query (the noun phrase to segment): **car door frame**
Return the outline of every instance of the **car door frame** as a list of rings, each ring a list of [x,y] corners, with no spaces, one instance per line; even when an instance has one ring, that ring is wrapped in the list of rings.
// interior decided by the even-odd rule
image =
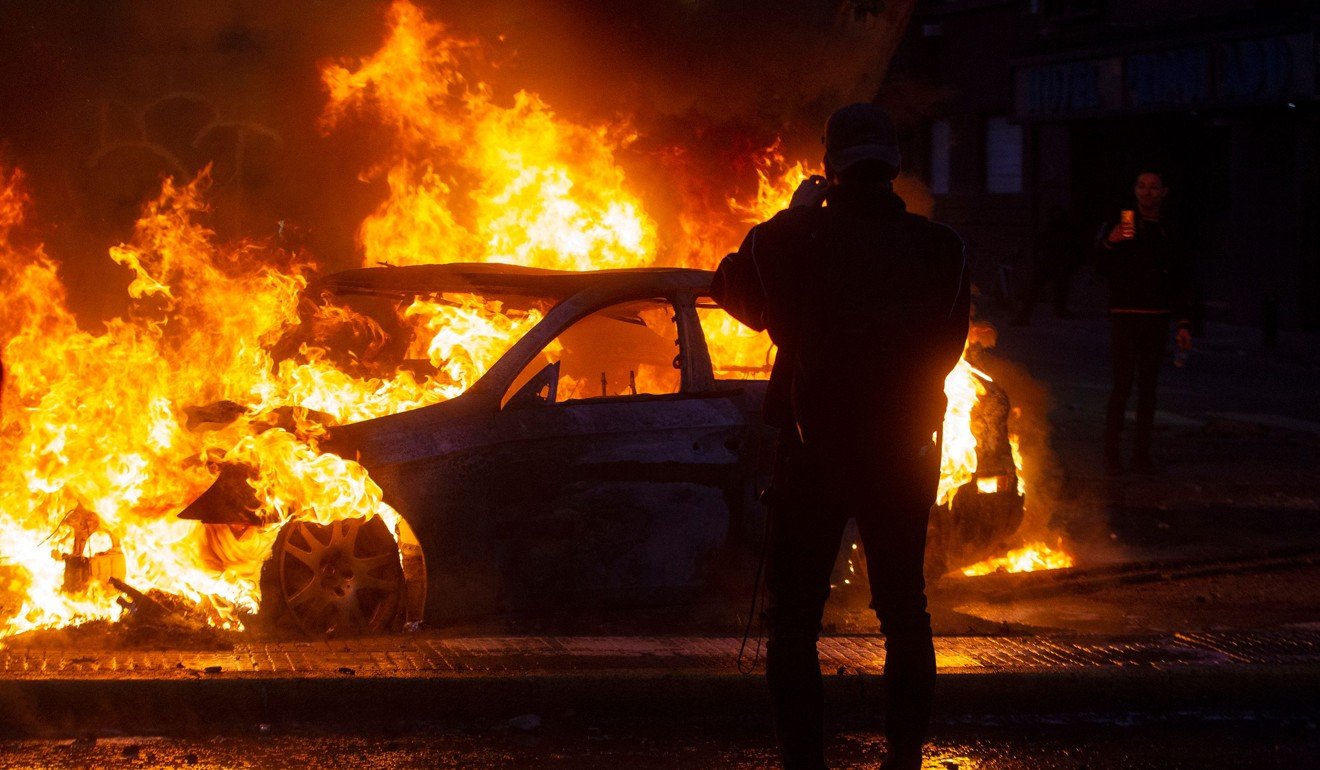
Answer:
[[[715,385],[704,333],[696,312],[696,302],[707,290],[700,285],[656,287],[653,282],[638,282],[634,285],[595,291],[588,289],[558,304],[489,371],[491,385],[484,385],[479,396],[499,405],[503,423],[519,423],[518,430],[507,424],[498,431],[507,437],[520,433],[516,443],[531,444],[562,439],[568,444],[583,436],[615,436],[619,443],[603,448],[585,474],[600,469],[602,480],[612,473],[614,483],[643,483],[691,485],[708,490],[702,511],[721,511],[721,529],[707,556],[727,548],[734,516],[729,504],[741,495],[742,465],[737,449],[746,427],[745,412]],[[667,303],[674,313],[680,368],[680,390],[675,394],[602,397],[547,404],[510,405],[511,391],[519,376],[553,340],[581,320],[619,304],[648,299]],[[564,522],[545,519],[516,532],[504,527],[506,537],[565,537],[573,528]],[[663,447],[665,454],[650,457],[644,439],[632,448],[628,436],[644,436],[650,431],[687,435],[682,446]],[[551,480],[551,486],[582,484],[582,478],[569,469],[564,479]],[[710,519],[693,522],[696,538],[710,537]],[[529,457],[543,456],[544,452],[528,451]]]

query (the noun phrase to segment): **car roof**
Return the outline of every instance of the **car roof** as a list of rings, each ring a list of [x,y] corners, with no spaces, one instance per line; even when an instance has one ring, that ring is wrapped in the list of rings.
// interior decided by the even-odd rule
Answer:
[[[384,296],[402,297],[446,293],[470,293],[485,297],[517,297],[560,301],[587,289],[619,290],[630,293],[652,291],[659,295],[676,290],[689,290],[704,294],[709,291],[713,273],[707,270],[662,267],[617,269],[579,272],[490,263],[450,263],[424,265],[372,267],[346,270],[324,276],[313,282],[308,291],[313,297],[322,294]]]

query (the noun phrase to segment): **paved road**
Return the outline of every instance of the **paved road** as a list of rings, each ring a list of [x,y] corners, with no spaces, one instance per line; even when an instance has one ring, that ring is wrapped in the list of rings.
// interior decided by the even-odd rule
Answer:
[[[1320,489],[1320,400],[1314,396],[1320,376],[1320,335],[1297,334],[1276,350],[1261,350],[1256,330],[1212,324],[1198,344],[1185,368],[1175,368],[1169,360],[1161,370],[1156,445],[1166,462],[1169,478],[1235,476],[1231,481],[1267,482],[1279,489]],[[1108,329],[1103,316],[1077,319],[1043,318],[1027,328],[999,324],[999,342],[994,352],[1011,397],[1029,409],[1048,408],[1050,439],[1071,477],[1087,478],[1099,475],[1101,423],[1109,388]],[[1046,390],[1035,394],[1031,381],[1021,382],[1023,372]],[[1312,498],[1310,509],[1320,509]]]
[[[741,713],[765,713],[767,696],[761,675],[742,675],[737,666],[739,639],[726,637],[546,637],[450,638],[434,633],[347,641],[242,643],[228,651],[162,650],[12,649],[0,652],[0,736],[27,737],[152,732],[191,734],[311,723],[333,730],[385,729],[413,720],[506,719],[521,712],[562,713],[671,722]],[[941,715],[1075,713],[1122,708],[1150,713],[1202,707],[1281,708],[1310,704],[1320,684],[1320,627],[1302,626],[1255,632],[1196,632],[1135,636],[944,637],[936,641],[941,671],[936,708]],[[821,648],[829,702],[842,713],[873,714],[880,709],[883,642],[877,636],[824,638]]]
[[[1288,545],[1320,544],[1320,400],[1314,396],[1320,373],[1320,336],[1298,334],[1275,351],[1261,351],[1257,331],[1212,324],[1186,368],[1163,367],[1154,447],[1162,469],[1158,474],[1105,477],[1101,461],[1102,422],[1108,393],[1108,331],[1103,317],[1062,320],[1044,317],[1029,327],[1000,326],[1000,342],[985,365],[1022,411],[1020,428],[1037,515],[1071,542],[1082,563],[1226,556]]]
[[[526,731],[507,722],[454,725],[417,725],[390,735],[257,734],[179,739],[130,736],[77,740],[0,742],[0,768],[377,768],[397,770],[408,768],[621,768],[747,769],[777,767],[768,724],[752,717],[694,724],[651,725],[613,721],[592,723],[571,715],[513,720]],[[1311,768],[1320,750],[1317,714],[1188,712],[1157,717],[1110,714],[1021,718],[979,717],[936,723],[924,766],[929,770],[1169,770],[1215,768]],[[874,768],[884,756],[884,742],[875,725],[853,720],[841,724],[829,744],[829,759],[835,768]]]
[[[1258,329],[1211,323],[1203,337],[1197,339],[1184,369],[1172,366],[1172,347],[1161,371],[1161,404],[1171,413],[1199,419],[1220,412],[1268,415],[1296,420],[1301,427],[1320,430],[1320,402],[1313,397],[1315,380],[1320,374],[1320,335],[1299,333],[1286,337],[1280,347],[1269,350],[1262,348]],[[997,352],[1025,366],[1036,377],[1063,391],[1108,391],[1109,374],[1107,317],[1099,316],[1060,320],[1042,314],[1030,327],[1015,327],[990,319],[1000,331]]]

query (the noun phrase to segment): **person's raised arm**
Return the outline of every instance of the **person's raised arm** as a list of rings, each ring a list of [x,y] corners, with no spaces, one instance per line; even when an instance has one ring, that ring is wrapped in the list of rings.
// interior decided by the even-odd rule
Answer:
[[[712,284],[711,296],[723,309],[743,324],[757,331],[764,331],[768,322],[766,318],[767,302],[766,290],[760,266],[757,262],[756,247],[759,226],[752,228],[737,251],[726,256],[717,268]]]

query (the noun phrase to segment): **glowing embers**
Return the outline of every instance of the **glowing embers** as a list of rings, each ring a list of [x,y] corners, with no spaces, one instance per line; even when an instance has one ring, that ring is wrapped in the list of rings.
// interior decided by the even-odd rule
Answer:
[[[963,576],[978,576],[1001,572],[1011,573],[1044,570],[1065,569],[1073,566],[1073,558],[1063,550],[1061,542],[1057,542],[1053,548],[1043,542],[1034,542],[1009,551],[1005,555],[984,560],[960,569]]]

